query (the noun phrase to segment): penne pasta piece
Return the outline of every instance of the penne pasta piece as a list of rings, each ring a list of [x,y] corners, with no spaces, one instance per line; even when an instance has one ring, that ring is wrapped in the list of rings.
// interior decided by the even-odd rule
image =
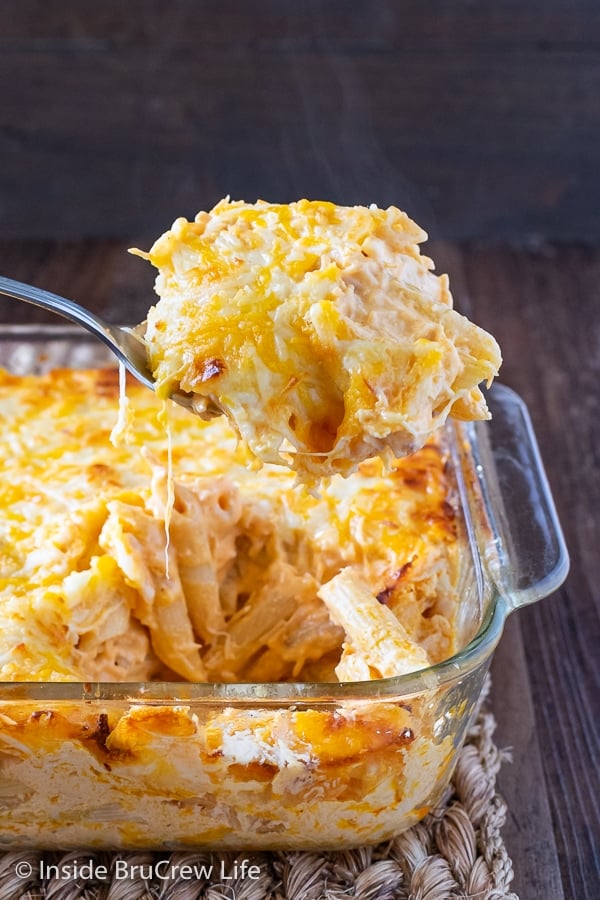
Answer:
[[[314,597],[316,585],[310,575],[300,575],[287,563],[275,562],[268,573],[267,583],[261,588],[252,593],[246,602],[229,621],[225,633],[217,645],[209,650],[204,658],[208,671],[223,671],[230,678],[244,667],[253,657],[266,648],[280,643],[287,632],[288,622],[301,606],[303,597],[308,589]]]
[[[235,554],[236,523],[240,513],[240,504],[233,485],[214,484],[203,491],[174,482],[173,487],[173,505],[169,512],[166,527],[169,541],[176,554],[178,573],[194,632],[205,644],[210,644],[225,628],[225,620],[220,601],[220,579],[222,571]],[[168,473],[165,467],[153,464],[150,507],[159,518],[166,508],[168,492]],[[228,502],[223,502],[223,496],[228,496]]]
[[[428,654],[409,637],[406,631],[386,605],[379,602],[361,576],[349,567],[344,569],[330,581],[321,587],[318,593],[326,605],[334,622],[344,628],[347,638],[347,648],[341,662],[336,671],[340,680],[355,680],[355,675],[359,673],[363,681],[368,670],[371,678],[382,678],[406,674],[429,666]]]
[[[99,545],[114,557],[122,571],[127,584],[136,589],[138,601],[134,611],[137,617],[150,631],[152,645],[158,657],[179,675],[191,681],[206,681],[206,673],[194,635],[178,573],[175,549],[169,548],[169,577],[165,571],[165,541],[164,524],[154,518],[144,508],[116,500],[108,504],[109,515],[100,535]]]

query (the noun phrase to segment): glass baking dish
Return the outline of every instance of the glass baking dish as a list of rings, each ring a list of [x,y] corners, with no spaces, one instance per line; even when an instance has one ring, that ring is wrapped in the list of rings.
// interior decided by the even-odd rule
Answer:
[[[449,779],[477,703],[488,666],[508,614],[553,592],[567,576],[568,557],[526,408],[515,392],[498,383],[488,394],[492,422],[446,426],[465,536],[460,582],[462,600],[459,631],[462,650],[450,659],[413,674],[368,682],[336,684],[55,683],[4,683],[0,685],[0,848],[213,849],[338,849],[379,842],[414,824],[436,805]],[[0,329],[0,365],[20,375],[59,366],[87,367],[114,363],[103,346],[72,326],[5,326]]]

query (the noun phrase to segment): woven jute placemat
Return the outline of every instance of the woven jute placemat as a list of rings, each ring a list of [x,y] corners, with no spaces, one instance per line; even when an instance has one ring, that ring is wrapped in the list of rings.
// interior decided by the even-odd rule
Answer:
[[[510,890],[514,872],[500,833],[506,817],[506,807],[496,790],[496,775],[507,754],[497,748],[493,739],[495,719],[482,703],[469,733],[451,782],[439,806],[414,828],[379,846],[341,852],[214,853],[206,851],[164,854],[159,853],[57,852],[13,851],[0,854],[0,900],[210,900],[399,900],[519,900]]]

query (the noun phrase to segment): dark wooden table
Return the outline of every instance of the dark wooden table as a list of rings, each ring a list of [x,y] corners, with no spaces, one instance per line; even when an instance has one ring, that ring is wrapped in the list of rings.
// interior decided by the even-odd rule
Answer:
[[[510,809],[504,835],[515,866],[514,888],[523,900],[596,900],[600,895],[598,728],[600,717],[598,666],[600,635],[598,611],[600,592],[600,248],[548,247],[529,251],[500,247],[430,244],[427,251],[436,259],[438,271],[449,271],[457,306],[495,334],[504,350],[503,381],[520,393],[529,406],[571,556],[571,572],[565,586],[552,597],[517,613],[509,623],[493,664],[493,707],[498,723],[498,745],[512,748],[513,762],[501,769],[500,786]],[[152,273],[142,262],[127,255],[123,240],[61,243],[29,242],[0,243],[0,272],[69,296],[114,321],[140,321],[152,299]],[[0,299],[0,322],[39,322],[52,320],[34,308]],[[148,247],[148,239],[137,235],[128,242]]]

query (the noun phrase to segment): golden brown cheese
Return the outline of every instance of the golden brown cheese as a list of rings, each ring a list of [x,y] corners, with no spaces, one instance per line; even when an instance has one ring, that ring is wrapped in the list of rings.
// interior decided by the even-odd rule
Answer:
[[[437,438],[411,457],[395,461],[387,471],[380,459],[366,461],[348,478],[333,476],[317,495],[296,484],[293,471],[270,464],[252,471],[247,452],[223,417],[206,422],[169,403],[168,423],[172,438],[174,497],[166,548],[167,470],[168,446],[159,398],[136,383],[127,387],[132,421],[127,442],[111,443],[110,436],[118,417],[118,372],[62,370],[43,376],[18,377],[0,371],[0,680],[87,680],[130,681],[160,679],[200,681],[355,680],[420,668],[450,655],[455,648],[456,587],[460,545],[444,448]],[[381,646],[398,648],[400,657],[383,671],[349,627],[366,594],[379,626],[392,630]]]
[[[491,336],[454,311],[446,277],[432,274],[432,261],[420,254],[418,245],[427,235],[398,208],[348,207],[304,200],[289,205],[224,201],[208,213],[200,212],[192,223],[181,217],[145,255],[159,271],[155,287],[161,300],[149,311],[145,331],[151,365],[162,397],[177,389],[192,393],[195,411],[206,417],[225,412],[258,461],[288,465],[309,484],[335,473],[350,474],[362,460],[378,455],[401,456],[420,448],[449,415],[466,419],[487,418],[487,408],[478,385],[496,376],[501,360],[499,348]]]

